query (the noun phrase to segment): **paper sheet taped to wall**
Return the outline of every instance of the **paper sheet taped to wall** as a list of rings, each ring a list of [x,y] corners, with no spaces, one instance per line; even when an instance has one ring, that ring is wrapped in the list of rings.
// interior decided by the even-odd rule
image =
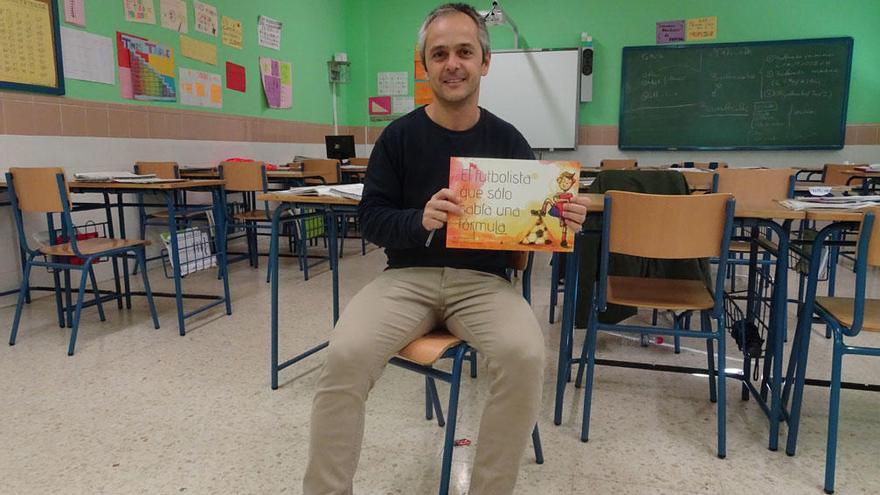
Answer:
[[[51,18],[49,6],[46,2],[31,0],[0,0],[0,81],[53,87],[57,85],[56,67]]]

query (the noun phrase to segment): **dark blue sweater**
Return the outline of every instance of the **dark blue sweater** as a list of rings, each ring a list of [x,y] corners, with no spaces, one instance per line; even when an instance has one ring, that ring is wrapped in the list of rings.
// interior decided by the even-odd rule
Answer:
[[[362,233],[369,241],[385,248],[389,268],[414,267],[447,267],[473,269],[503,276],[509,263],[506,253],[497,251],[452,249],[446,249],[446,229],[437,230],[429,247],[424,247],[429,234],[421,224],[424,206],[435,193],[449,184],[450,157],[533,159],[534,155],[524,137],[511,125],[482,108],[480,118],[476,125],[465,131],[451,131],[436,124],[428,116],[423,106],[389,124],[375,143],[369,162],[359,214]]]

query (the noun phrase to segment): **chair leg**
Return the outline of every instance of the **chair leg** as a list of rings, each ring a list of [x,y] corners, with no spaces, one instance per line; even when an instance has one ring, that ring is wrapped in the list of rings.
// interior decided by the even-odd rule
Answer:
[[[581,361],[586,356],[587,360],[586,381],[582,425],[581,440],[586,443],[589,438],[589,426],[591,410],[592,391],[595,372],[595,355],[598,327],[598,318],[597,311],[593,310],[588,326],[587,333],[581,357]]]
[[[717,396],[718,400],[717,404],[718,434],[718,457],[722,459],[726,458],[726,374],[725,370],[726,356],[726,342],[724,330],[724,316],[722,315],[716,319],[718,340],[718,369],[717,376],[718,380],[717,391]]]
[[[471,349],[469,356],[470,378],[477,378],[477,353],[475,349]]]
[[[83,272],[81,276],[77,296],[77,301],[75,307],[73,319],[71,326],[71,333],[68,351],[68,355],[72,356],[74,353],[79,324],[84,300],[85,289],[87,278],[88,278],[86,272],[91,270],[91,259],[87,259],[82,268]]]
[[[65,328],[66,324],[66,320],[64,310],[64,304],[62,299],[61,280],[59,271],[55,268],[52,269],[54,285],[54,291],[59,328]]]
[[[23,306],[25,302],[27,293],[29,289],[29,277],[32,266],[33,255],[30,255],[27,260],[23,272],[23,278],[18,295],[15,313],[9,341],[10,346],[15,345],[18,330]]]
[[[441,480],[439,494],[444,495],[448,493],[450,475],[457,417],[457,412],[461,375],[465,349],[461,348],[456,354],[453,364],[449,402],[447,409],[448,421],[445,432],[444,449],[441,471]]]
[[[436,382],[433,378],[426,376],[426,420],[432,420],[435,412],[437,417],[438,426],[443,427],[446,425],[436,386]]]
[[[105,315],[102,304],[101,299],[100,291],[99,291],[94,272],[94,268],[93,267],[89,269],[88,273],[95,297],[95,302],[98,310],[100,321],[102,322],[106,321]]]
[[[146,259],[145,248],[142,247],[136,251],[137,263],[141,266],[141,270],[145,293],[155,329],[159,329],[160,327],[149,280],[146,268]]]
[[[575,387],[580,388],[582,387],[585,365],[584,353],[582,352],[581,358],[579,361],[576,376]],[[589,329],[596,323],[597,325],[598,313],[591,311],[588,321],[588,330],[587,330],[584,342],[584,349],[587,346],[589,337]]]
[[[537,423],[533,429],[532,436],[533,447],[535,454],[536,459],[536,463],[540,465],[544,463],[543,451],[539,431]]]
[[[839,418],[839,410],[842,364],[843,346],[842,337],[839,332],[835,332],[832,365],[831,390],[829,404],[829,414],[827,439],[824,489],[825,493],[830,494],[834,492],[836,460],[837,438]]]
[[[712,338],[706,338],[707,354],[707,364],[709,387],[709,394],[710,402],[717,403],[716,378],[715,360],[714,357],[714,342]],[[711,323],[709,315],[706,311],[701,311],[701,331],[711,333]],[[746,373],[748,372],[746,368]]]

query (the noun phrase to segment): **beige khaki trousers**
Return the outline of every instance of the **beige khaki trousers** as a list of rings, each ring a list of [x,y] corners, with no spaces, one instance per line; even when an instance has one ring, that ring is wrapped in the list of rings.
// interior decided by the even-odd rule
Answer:
[[[363,436],[367,396],[391,357],[413,340],[444,323],[450,332],[469,343],[487,362],[491,390],[481,420],[469,495],[502,495],[513,493],[522,455],[528,443],[540,409],[544,362],[544,342],[542,332],[531,309],[517,288],[498,276],[477,271],[447,268],[405,268],[387,270],[359,292],[347,306],[331,335],[325,363],[318,381],[312,409],[309,459],[303,483],[304,495],[348,495],[353,493],[352,481],[358,464]]]

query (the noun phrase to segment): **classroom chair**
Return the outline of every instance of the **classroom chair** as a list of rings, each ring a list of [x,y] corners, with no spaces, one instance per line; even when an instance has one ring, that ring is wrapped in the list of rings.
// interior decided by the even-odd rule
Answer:
[[[603,159],[600,163],[600,169],[605,170],[622,170],[635,169],[639,166],[637,160],[625,159]]]
[[[728,164],[725,162],[709,161],[711,162],[698,162],[686,161],[681,163],[681,166],[677,163],[672,163],[672,168],[693,168],[705,170],[714,170],[722,168],[728,168]]]
[[[862,179],[854,179],[852,175],[845,173],[855,171],[857,167],[863,167],[868,164],[840,164],[826,163],[823,168],[822,175],[822,182],[826,185],[834,186],[855,185],[862,185]]]
[[[138,193],[137,197],[138,203],[139,231],[138,239],[146,239],[146,230],[148,226],[156,226],[164,230],[168,228],[168,211],[164,205],[155,211],[147,211],[143,193]],[[152,174],[161,179],[180,179],[179,165],[175,162],[157,162],[137,161],[134,166],[134,173],[138,175],[147,175]],[[208,215],[212,205],[186,205],[181,192],[175,194],[175,203],[180,205],[175,216],[177,229],[189,227],[194,218]],[[161,256],[147,257],[147,262],[161,258]],[[133,272],[137,274],[137,266]]]
[[[329,159],[305,159],[302,168],[303,173],[316,173],[321,177],[307,178],[303,180],[306,185],[328,185],[340,183],[339,163],[335,160]]]
[[[717,402],[717,454],[720,459],[726,457],[725,317],[723,305],[724,277],[717,274],[724,274],[731,233],[735,203],[730,194],[682,195],[655,195],[610,190],[605,197],[599,271],[577,375],[580,383],[586,362],[586,380],[581,440],[588,442],[598,331],[657,334],[706,339],[710,402]],[[717,257],[719,261],[714,287],[708,289],[703,280],[691,280],[613,276],[608,273],[609,257],[612,253],[656,259],[687,259]],[[600,313],[605,311],[608,303],[638,308],[652,308],[677,312],[672,328],[626,324],[600,323]],[[683,316],[699,311],[701,318],[701,331],[693,331],[682,328]],[[566,276],[567,283],[577,278],[577,267],[572,264]],[[714,344],[718,343],[716,371]],[[712,318],[716,323],[714,332],[711,325]]]
[[[87,279],[91,278],[96,294],[95,303],[98,307],[100,319],[105,320],[92,270],[93,263],[100,258],[134,254],[141,269],[145,292],[154,326],[158,330],[159,323],[145,266],[145,248],[150,241],[95,237],[78,241],[72,218],[68,187],[63,169],[59,167],[31,168],[18,168],[12,167],[6,175],[9,193],[20,244],[28,254],[9,341],[10,346],[15,344],[25,297],[29,287],[29,277],[33,267],[44,267],[51,270],[77,270],[81,272],[68,349],[68,356],[74,354],[81,312],[85,302],[85,288]],[[31,249],[24,224],[22,212],[45,214],[51,227],[55,213],[60,215],[63,237],[68,241],[58,244],[50,244]]]
[[[858,336],[861,331],[880,332],[880,300],[866,298],[866,281],[868,277],[868,267],[875,268],[880,267],[880,228],[875,224],[880,208],[874,207],[864,213],[858,238],[855,265],[855,284],[853,297],[817,297],[818,274],[821,267],[821,256],[813,256],[810,261],[809,276],[806,294],[798,321],[798,328],[793,346],[794,372],[791,363],[786,381],[786,390],[793,381],[794,385],[786,452],[789,456],[795,454],[805,379],[811,330],[814,314],[831,327],[833,335],[833,346],[831,384],[829,407],[824,489],[829,495],[834,491],[838,426],[839,420],[842,362],[844,355],[852,355],[880,357],[880,347],[857,346],[845,341]],[[819,253],[824,242],[833,238],[835,234],[853,226],[842,223],[832,223],[821,230],[813,241],[812,253]]]
[[[226,181],[225,188],[227,193],[241,193],[242,198],[240,203],[235,203],[235,211],[226,211],[231,217],[227,223],[231,228],[244,228],[247,247],[247,254],[227,261],[232,262],[247,258],[251,267],[259,268],[258,229],[267,228],[271,225],[271,213],[267,202],[260,203],[256,199],[256,193],[268,192],[268,181],[266,173],[266,165],[262,162],[229,162],[225,161],[220,163],[219,168],[220,178]],[[302,237],[297,235],[295,228],[291,228],[289,234],[292,238],[291,242],[298,245],[298,253],[305,253],[305,246]],[[288,212],[283,212],[280,226],[283,227],[300,218]],[[301,255],[299,259],[300,270],[307,260]]]
[[[691,171],[687,172],[681,172],[686,180],[691,193],[702,193],[711,191],[715,176],[714,172]]]
[[[439,427],[445,426],[445,432],[439,495],[448,494],[454,445],[459,393],[463,363],[470,355],[471,376],[476,377],[475,362],[475,351],[466,342],[451,334],[444,328],[437,328],[431,332],[412,341],[395,356],[390,359],[389,363],[424,375],[426,380],[426,419],[431,421],[436,410]],[[522,270],[522,285],[523,297],[530,303],[531,287],[530,282],[533,254],[520,253],[511,254],[511,270]],[[436,387],[435,380],[441,380],[451,385],[447,409],[447,417],[445,421]],[[543,464],[544,460],[538,425],[536,424],[532,432],[532,440],[537,464]],[[448,372],[436,369],[434,365],[441,359],[452,359],[452,371]]]

